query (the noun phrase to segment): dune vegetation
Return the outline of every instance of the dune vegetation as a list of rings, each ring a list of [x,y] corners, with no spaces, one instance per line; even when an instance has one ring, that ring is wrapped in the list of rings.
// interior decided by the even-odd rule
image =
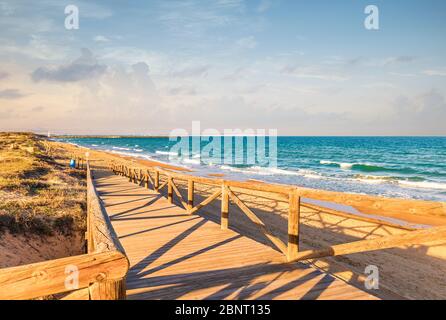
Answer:
[[[10,238],[33,238],[46,239],[41,243],[49,243],[57,237],[58,241],[65,239],[78,239],[71,247],[79,246],[79,240],[85,231],[86,225],[86,188],[85,171],[78,169],[73,169],[68,166],[70,155],[66,150],[54,148],[43,138],[33,134],[19,133],[0,133],[0,239],[7,237],[8,241],[1,241],[2,248],[5,252],[12,243]],[[76,252],[80,250],[71,248],[70,251]],[[36,249],[42,252],[42,247]],[[21,243],[27,242],[21,239]],[[43,254],[42,259],[47,258]],[[22,262],[28,262],[25,258]]]
[[[70,157],[62,150],[51,151],[51,156],[46,153],[45,141],[32,134],[23,134],[5,133],[0,135],[0,232],[8,231],[12,233],[31,233],[41,235],[52,235],[56,232],[69,236],[74,231],[85,229],[85,198],[86,188],[84,171],[72,169],[67,166]]]

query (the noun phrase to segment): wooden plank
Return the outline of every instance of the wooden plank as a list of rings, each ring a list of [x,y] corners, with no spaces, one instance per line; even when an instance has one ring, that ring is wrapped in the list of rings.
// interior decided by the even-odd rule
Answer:
[[[90,298],[92,300],[126,300],[126,284],[124,279],[120,279],[118,280],[107,280],[93,283],[89,288]]]
[[[222,192],[221,189],[219,189],[198,205],[191,209],[189,214],[193,214],[207,205],[220,196],[221,192]]]
[[[171,182],[172,188],[174,192],[177,196],[184,208],[187,209],[188,207],[188,205],[184,200],[177,186],[176,185],[174,180],[172,178]]]
[[[192,209],[194,205],[194,182],[192,179],[188,179],[188,197],[187,202],[188,200],[187,210],[189,214]]]
[[[288,235],[287,258],[289,262],[295,259],[299,250],[299,237],[300,203],[300,198],[297,193],[294,191],[289,194],[289,202],[288,225]]]
[[[162,189],[168,184],[168,180],[165,181],[165,182],[160,185],[157,189],[157,191],[161,190]]]
[[[147,170],[147,174],[148,182],[150,181],[151,185],[152,185],[152,189],[155,189],[155,184],[153,179],[151,175],[149,170]],[[148,188],[149,188],[148,184],[147,187]]]
[[[260,191],[264,192],[268,192],[279,193],[287,195],[292,191],[293,187],[285,185],[274,184],[268,183],[246,182],[236,181],[231,181],[227,180],[226,183],[228,187],[235,187],[247,189]]]
[[[77,281],[77,288],[84,288],[95,282],[98,277],[107,279],[108,280],[121,279],[126,275],[129,265],[125,256],[119,252],[107,252],[101,253],[87,254],[47,261],[10,268],[0,269],[0,300],[25,299],[30,299],[43,296],[75,290],[71,285],[76,282],[69,282],[76,277]]]
[[[253,222],[262,230],[265,235],[283,254],[287,255],[287,247],[278,237],[274,235],[270,230],[252,211],[233,193],[229,187],[227,187],[228,193],[231,200],[246,214],[249,219]]]
[[[222,187],[222,192],[221,211],[221,229],[223,230],[227,230],[228,228],[229,223],[228,219],[229,209],[229,193],[228,188],[223,182]]]
[[[89,288],[82,288],[84,289],[79,289],[71,292],[59,298],[61,299],[58,300],[90,300],[90,295]]]
[[[361,212],[368,214],[383,215],[409,221],[418,224],[425,224],[427,220],[431,225],[438,224],[438,219],[434,219],[443,216],[446,217],[446,202],[439,202],[420,200],[396,199],[374,196],[358,194],[352,194],[341,192],[337,192],[303,188],[297,188],[300,196],[307,198],[331,202],[351,206]],[[429,219],[431,216],[433,219]],[[440,223],[444,224],[444,221]]]
[[[157,167],[157,170],[165,175],[167,175],[179,180],[182,180],[187,181],[191,178],[194,182],[199,183],[211,185],[216,185],[220,186],[222,181],[221,179],[208,178],[186,174],[181,173]]]
[[[160,190],[159,183],[160,179],[159,181],[159,172],[157,169],[155,172],[155,189],[156,191]]]
[[[414,245],[437,240],[446,240],[446,227],[436,227],[425,230],[413,231],[401,234],[388,236],[369,240],[364,240],[332,246],[321,250],[309,250],[298,253],[294,261],[318,258],[330,256],[346,255],[351,254],[391,248],[408,245]]]
[[[168,202],[172,204],[173,202],[173,181],[172,177],[168,176],[167,178],[168,186],[168,191],[167,196]]]
[[[315,205],[309,203],[301,202],[300,206],[314,210],[323,212],[338,216],[357,220],[362,221],[374,223],[381,225],[410,231],[419,230],[419,228],[415,228],[410,226],[398,224],[387,221],[381,219],[357,215],[349,213],[343,212],[329,208],[324,207]]]

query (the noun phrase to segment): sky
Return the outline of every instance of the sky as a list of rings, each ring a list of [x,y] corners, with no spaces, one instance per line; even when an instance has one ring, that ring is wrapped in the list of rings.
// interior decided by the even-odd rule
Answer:
[[[65,134],[167,134],[175,129],[191,130],[192,121],[200,121],[202,129],[277,129],[279,135],[446,135],[446,0],[319,0],[309,1],[287,0],[199,0],[129,1],[0,0],[0,131],[29,131]],[[379,30],[368,30],[364,23],[368,15],[364,10],[369,4],[379,8]],[[67,29],[65,7],[73,4],[79,9],[79,29]]]

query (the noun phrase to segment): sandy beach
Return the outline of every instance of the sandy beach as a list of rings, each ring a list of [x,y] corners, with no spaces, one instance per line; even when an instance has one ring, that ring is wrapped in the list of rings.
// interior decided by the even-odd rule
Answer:
[[[309,198],[315,197],[321,200],[333,201],[382,218],[383,223],[372,222],[347,212],[343,215],[327,212],[322,208],[313,208],[303,207],[301,211],[301,249],[311,249],[363,239],[372,239],[387,235],[407,232],[407,226],[416,227],[420,225],[431,226],[446,225],[446,216],[442,213],[446,204],[427,201],[379,198],[373,196],[355,195],[315,190],[306,190]],[[380,291],[374,293],[384,298],[431,299],[446,299],[446,280],[444,276],[446,269],[446,241],[438,241],[415,246],[408,246],[338,257],[313,260],[308,262],[363,289],[364,269],[369,265],[375,265],[379,268],[380,280]],[[255,193],[239,195],[253,210],[282,240],[286,241],[287,231],[286,217],[287,211],[286,204],[274,198],[274,194]],[[180,170],[184,172],[184,169],[166,164],[114,154],[58,142],[51,142],[57,148],[63,148],[72,153],[82,157],[87,150],[90,154],[91,164],[104,166],[112,161],[142,168],[156,166],[172,170]],[[271,244],[267,238],[235,206],[231,205],[229,224],[231,228],[260,242]],[[218,222],[220,215],[220,202],[212,203],[200,213]],[[200,195],[196,197],[198,202],[214,191],[213,187],[196,185]],[[386,223],[386,218],[402,222],[400,227],[395,223]],[[185,185],[178,181],[179,190],[185,194]]]

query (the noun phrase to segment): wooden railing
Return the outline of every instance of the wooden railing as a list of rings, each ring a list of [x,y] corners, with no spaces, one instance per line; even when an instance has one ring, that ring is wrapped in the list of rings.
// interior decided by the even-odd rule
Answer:
[[[300,207],[298,204],[300,200],[295,188],[286,187],[279,185],[265,184],[260,187],[257,183],[241,182],[218,179],[214,179],[183,174],[155,167],[151,171],[147,169],[135,168],[131,168],[124,165],[118,165],[112,164],[111,168],[115,173],[128,177],[131,182],[143,184],[148,188],[158,191],[160,191],[167,186],[167,197],[169,202],[173,203],[174,194],[186,210],[188,214],[193,214],[202,209],[213,201],[220,197],[221,199],[221,229],[227,229],[229,216],[229,200],[237,205],[244,214],[261,229],[267,238],[286,256],[288,260],[293,260],[297,256],[299,243],[299,217]],[[288,243],[286,244],[265,225],[257,216],[235,193],[241,189],[256,191],[265,191],[275,193],[281,200],[289,202],[288,227]],[[199,204],[195,204],[194,199],[195,189],[194,187],[196,183],[217,187],[219,188]],[[187,182],[187,199],[184,199],[180,192],[176,183],[177,179]],[[163,176],[165,181],[160,181]]]
[[[71,156],[71,159],[75,160],[75,167],[78,169],[86,169],[87,161],[87,160],[81,157],[77,156]]]
[[[244,214],[259,227],[262,232],[286,257],[288,262],[371,251],[390,248],[399,246],[420,244],[425,242],[446,239],[446,226],[424,229],[417,229],[410,226],[405,226],[379,219],[359,216],[319,206],[301,201],[304,196],[311,195],[313,199],[327,201],[326,193],[318,199],[317,193],[304,189],[292,186],[263,183],[233,181],[215,178],[201,177],[177,172],[156,167],[131,167],[124,163],[112,162],[109,168],[116,174],[127,177],[131,182],[138,183],[159,192],[167,186],[167,198],[171,204],[175,195],[188,214],[194,214],[216,199],[221,199],[221,229],[227,229],[229,216],[229,201],[237,205]],[[332,246],[322,249],[301,251],[299,247],[300,219],[301,206],[313,209],[322,209],[330,214],[371,222],[404,230],[409,232],[374,239],[362,240]],[[288,240],[286,244],[241,200],[237,193],[255,195],[260,191],[263,197],[288,203]],[[219,188],[199,204],[194,203],[195,186],[196,182]],[[187,200],[182,196],[175,181],[187,181]],[[164,176],[164,182],[160,178]]]
[[[89,164],[86,162],[87,176],[87,228],[86,237],[88,250],[86,254],[25,265],[15,267],[0,269],[0,299],[31,299],[49,296],[62,299],[104,300],[125,299],[125,279],[129,266],[128,260],[122,247],[112,227],[103,205],[95,189]]]

